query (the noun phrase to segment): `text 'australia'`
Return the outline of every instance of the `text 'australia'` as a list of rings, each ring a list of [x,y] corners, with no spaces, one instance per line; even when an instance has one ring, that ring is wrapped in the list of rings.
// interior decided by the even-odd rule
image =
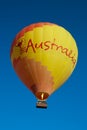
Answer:
[[[76,64],[76,60],[75,55],[73,51],[74,50],[71,50],[62,46],[63,45],[56,44],[55,40],[54,38],[54,42],[48,41],[38,43],[40,44],[36,43],[33,43],[31,39],[30,38],[26,46],[24,46],[24,41],[21,41],[16,44],[16,47],[20,47],[20,53],[22,54],[23,53],[27,53],[30,47],[35,54],[37,51],[37,49],[42,49],[46,51],[48,50],[52,50],[59,51],[63,54],[67,56],[69,58],[70,58],[74,66]]]

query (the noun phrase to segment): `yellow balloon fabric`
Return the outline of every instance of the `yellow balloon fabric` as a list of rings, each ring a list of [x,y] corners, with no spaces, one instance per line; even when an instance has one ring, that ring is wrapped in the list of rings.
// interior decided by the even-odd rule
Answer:
[[[41,98],[43,99],[43,96],[41,97],[40,92],[44,92],[48,94],[44,96],[44,99],[48,97],[50,95],[64,83],[69,77],[73,71],[76,65],[78,56],[78,51],[75,40],[74,39],[70,33],[65,29],[62,27],[52,23],[43,22],[45,23],[38,23],[32,24],[26,27],[19,32],[16,36],[13,42],[11,49],[11,60],[14,68],[16,72],[20,78],[29,89],[34,93],[37,98]]]

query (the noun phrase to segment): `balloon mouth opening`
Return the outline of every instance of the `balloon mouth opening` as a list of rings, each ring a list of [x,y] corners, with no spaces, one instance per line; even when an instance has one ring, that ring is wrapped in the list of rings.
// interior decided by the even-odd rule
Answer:
[[[47,99],[49,96],[50,95],[46,92],[38,92],[34,95],[36,95],[37,99],[42,100],[42,101]]]
[[[48,98],[49,94],[46,92],[38,92],[37,91],[36,96],[38,100],[36,104],[36,107],[39,108],[47,108],[47,104],[46,99]]]

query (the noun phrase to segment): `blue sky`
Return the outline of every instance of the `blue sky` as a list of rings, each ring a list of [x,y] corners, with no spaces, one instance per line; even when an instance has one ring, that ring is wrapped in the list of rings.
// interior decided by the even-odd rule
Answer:
[[[86,0],[79,1],[73,0],[74,1],[66,0],[59,0],[61,1],[53,0],[54,1],[46,0],[42,1],[38,0],[37,1],[31,0],[18,1],[18,0],[13,1],[9,0],[1,0],[0,3],[0,59],[1,57],[0,64],[0,130],[31,130],[29,129],[36,130],[34,129],[41,130],[78,130],[87,130],[87,76],[86,78],[87,70],[87,44],[86,46],[87,40],[87,5]],[[48,108],[44,110],[42,109],[36,109],[35,105],[36,103],[36,99],[33,95],[24,85],[19,79],[15,73],[11,64],[10,57],[10,48],[13,40],[16,34],[24,27],[32,23],[39,22],[41,21],[46,21],[58,24],[66,28],[74,37],[77,43],[79,54],[77,66],[72,75],[69,79],[62,87],[49,97],[48,102]]]

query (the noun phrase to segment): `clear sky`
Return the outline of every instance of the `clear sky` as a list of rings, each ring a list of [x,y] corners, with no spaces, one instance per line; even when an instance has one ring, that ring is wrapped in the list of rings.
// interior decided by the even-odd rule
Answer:
[[[0,60],[0,116],[0,130],[57,130],[87,130],[87,75],[86,77],[87,71],[87,15],[87,5],[86,0],[59,0],[43,0],[45,1],[37,0],[14,0],[0,0]],[[76,68],[73,73],[69,79],[62,87],[49,97],[48,102],[48,108],[44,110],[45,109],[36,109],[35,105],[36,103],[36,99],[34,96],[19,79],[15,73],[12,66],[10,59],[10,48],[13,40],[16,34],[24,27],[32,23],[39,22],[41,21],[52,22],[60,25],[67,29],[73,36],[76,40],[79,52],[78,62]]]

